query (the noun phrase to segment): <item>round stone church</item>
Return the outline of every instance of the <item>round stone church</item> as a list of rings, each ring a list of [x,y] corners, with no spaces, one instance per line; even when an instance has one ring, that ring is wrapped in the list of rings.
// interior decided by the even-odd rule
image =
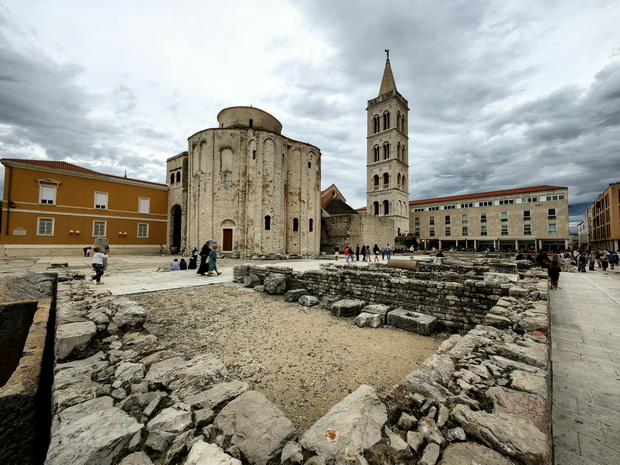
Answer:
[[[188,151],[167,160],[170,191],[169,201],[171,242],[173,247],[190,249],[202,246],[206,240],[216,240],[220,251],[243,257],[288,255],[315,256],[320,247],[321,221],[320,201],[321,153],[317,147],[282,136],[282,124],[269,113],[253,107],[229,107],[217,114],[218,127],[202,130],[188,138]]]

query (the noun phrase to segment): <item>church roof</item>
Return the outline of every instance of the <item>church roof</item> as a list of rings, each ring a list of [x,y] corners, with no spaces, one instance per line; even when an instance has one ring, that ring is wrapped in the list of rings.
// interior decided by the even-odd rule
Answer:
[[[393,74],[392,72],[389,58],[387,58],[380,88],[379,92],[379,96],[380,96],[394,90],[396,90],[396,86]]]

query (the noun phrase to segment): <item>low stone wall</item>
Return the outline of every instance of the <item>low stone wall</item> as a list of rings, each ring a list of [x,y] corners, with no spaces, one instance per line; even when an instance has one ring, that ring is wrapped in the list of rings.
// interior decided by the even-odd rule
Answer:
[[[114,297],[88,282],[69,281],[59,284],[55,376],[53,397],[54,419],[47,464],[111,463],[125,465],[221,463],[226,464],[395,464],[458,465],[469,460],[497,464],[551,464],[548,405],[550,401],[547,343],[544,334],[492,327],[487,324],[547,326],[546,283],[533,277],[523,280],[521,295],[509,295],[511,287],[483,286],[495,298],[487,316],[465,335],[452,335],[442,346],[386,398],[379,398],[371,386],[360,386],[298,438],[291,422],[261,393],[250,390],[248,384],[230,379],[222,362],[205,355],[187,361],[161,345],[149,331],[146,311],[126,297]],[[355,280],[348,271],[309,274],[315,281],[331,276]],[[300,286],[291,273],[283,273],[291,278],[288,288]],[[268,273],[280,274],[283,270],[277,267]],[[241,279],[237,269],[235,279]]]
[[[14,338],[3,339],[0,345],[4,356],[18,351],[17,359],[5,368],[10,368],[11,372],[7,374],[0,391],[0,463],[22,464],[41,463],[43,458],[41,454],[47,445],[46,437],[50,422],[49,408],[50,380],[46,378],[46,364],[51,365],[52,361],[49,351],[52,345],[48,338],[48,332],[53,330],[53,315],[52,298],[33,301],[0,304],[0,312],[4,317],[11,318],[7,313],[16,313],[30,315],[21,323],[27,324],[25,337],[18,340]],[[6,320],[1,324],[8,326],[13,333],[19,333],[21,329],[9,325]]]
[[[347,298],[362,300],[370,304],[385,304],[431,315],[437,319],[441,327],[453,330],[465,330],[483,322],[488,312],[502,296],[508,296],[516,292],[519,286],[514,283],[504,283],[496,281],[484,281],[484,275],[490,268],[464,267],[447,271],[440,265],[426,264],[420,263],[421,271],[400,270],[380,265],[362,269],[349,265],[327,265],[318,271],[297,272],[288,267],[243,265],[234,267],[233,282],[242,283],[251,275],[257,276],[262,283],[269,274],[280,274],[286,277],[287,286],[291,289],[306,289],[308,293],[324,300]]]

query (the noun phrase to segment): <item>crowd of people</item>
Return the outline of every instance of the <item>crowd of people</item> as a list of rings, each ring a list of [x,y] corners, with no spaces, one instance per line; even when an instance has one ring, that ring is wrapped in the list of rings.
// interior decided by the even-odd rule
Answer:
[[[372,249],[372,251],[369,245],[356,246],[355,249],[347,245],[343,251],[346,262],[353,261],[360,261],[360,255],[363,262],[379,261],[379,255],[381,255],[381,260],[391,259],[392,249],[388,243],[384,248],[380,248],[376,243]],[[340,254],[340,248],[337,246],[334,247],[334,256],[336,261],[338,261]]]

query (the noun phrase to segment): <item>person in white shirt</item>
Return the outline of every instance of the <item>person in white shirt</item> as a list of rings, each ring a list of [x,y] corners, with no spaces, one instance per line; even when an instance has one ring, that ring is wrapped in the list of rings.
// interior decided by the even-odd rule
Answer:
[[[96,273],[91,279],[96,281],[97,284],[102,284],[101,277],[104,272],[104,262],[107,258],[106,253],[102,253],[100,247],[95,247],[93,250],[93,258],[92,265]]]

